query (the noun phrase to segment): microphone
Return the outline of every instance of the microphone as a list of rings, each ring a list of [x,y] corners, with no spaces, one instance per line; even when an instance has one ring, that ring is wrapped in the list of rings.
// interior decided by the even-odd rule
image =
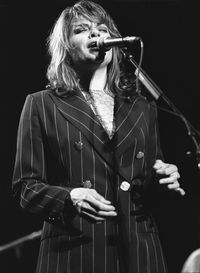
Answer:
[[[110,50],[111,47],[116,46],[121,47],[125,47],[136,41],[140,40],[142,38],[138,37],[132,36],[126,36],[128,37],[110,38],[101,38],[98,40],[97,41],[95,46],[101,50],[107,51]]]

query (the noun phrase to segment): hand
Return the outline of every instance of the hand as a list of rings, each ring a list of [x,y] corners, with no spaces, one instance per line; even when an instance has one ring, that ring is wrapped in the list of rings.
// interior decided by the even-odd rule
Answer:
[[[168,189],[178,191],[182,196],[185,195],[185,191],[181,188],[179,183],[178,180],[180,177],[177,166],[172,164],[165,163],[161,160],[156,160],[156,161],[153,167],[155,170],[157,174],[166,176],[168,177],[162,178],[159,181],[160,184],[166,184],[168,188]]]
[[[103,221],[108,217],[112,217],[117,215],[115,208],[111,203],[111,202],[105,199],[104,197],[97,193],[97,191],[93,189],[83,188],[74,188],[70,193],[71,199],[77,210],[81,215],[91,218],[92,220],[99,221]]]

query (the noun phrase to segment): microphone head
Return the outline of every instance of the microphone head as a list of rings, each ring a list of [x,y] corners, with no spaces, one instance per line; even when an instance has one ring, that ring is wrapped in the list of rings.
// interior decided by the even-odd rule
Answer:
[[[112,47],[115,46],[122,47],[126,47],[130,45],[134,42],[142,39],[140,37],[132,36],[128,36],[126,37],[120,37],[116,38],[106,37],[108,38],[103,37],[98,39],[97,42],[97,47],[101,50],[107,51],[108,50]]]
[[[110,47],[106,46],[105,40],[106,42],[108,39],[112,39],[110,38],[108,38],[102,37],[98,39],[96,43],[97,48],[101,49],[99,50],[104,50],[105,51],[110,50],[111,46]]]

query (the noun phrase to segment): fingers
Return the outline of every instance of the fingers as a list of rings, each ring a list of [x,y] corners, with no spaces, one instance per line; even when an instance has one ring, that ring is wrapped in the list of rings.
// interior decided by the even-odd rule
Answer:
[[[159,181],[160,184],[167,184],[176,182],[178,178],[179,180],[180,176],[178,172],[174,172],[176,173],[169,174],[169,176],[165,178],[161,178]]]
[[[75,204],[76,208],[80,215],[85,216],[91,220],[91,219],[97,221],[104,221],[106,218],[115,216],[118,214],[114,211],[104,211],[98,210],[89,203],[85,201],[77,201]]]
[[[176,181],[170,184],[168,184],[168,188],[171,189],[176,189],[180,187],[180,185],[178,181]],[[161,182],[160,181],[160,183],[161,183]]]
[[[87,195],[85,199],[85,201],[86,201],[92,205],[92,207],[96,207],[97,210],[110,211],[114,211],[115,209],[115,207],[114,206],[110,204],[106,204],[104,201],[104,200],[97,198],[95,194],[95,196],[91,195]]]
[[[155,166],[153,166],[156,171],[156,173],[163,175],[169,175],[173,173],[178,173],[178,169],[176,165],[165,163],[164,162],[160,160],[156,160],[155,164],[153,165]],[[179,175],[178,179],[180,177]]]
[[[111,202],[103,197],[103,196],[97,193],[96,190],[92,189],[90,190],[92,191],[95,198],[99,201],[105,204],[110,204]]]
[[[185,193],[184,189],[181,188],[179,182],[177,181],[172,184],[168,184],[167,186],[170,190],[174,190],[180,194],[180,195],[184,196],[185,194]]]
[[[112,205],[112,210],[103,210],[99,209],[91,204],[85,201],[79,201],[81,202],[77,202],[77,204],[81,211],[88,212],[95,215],[107,217],[112,216],[116,216],[117,214],[114,207]]]
[[[177,166],[172,164],[164,163],[164,162],[160,160],[156,160],[156,161],[153,167],[155,170],[157,174],[165,176],[164,178],[159,179],[159,183],[162,184],[166,184],[168,188],[168,189],[173,190],[181,194],[182,196],[185,195],[185,191],[181,188],[179,183],[178,180],[180,177]]]
[[[80,213],[84,215],[88,217],[86,218],[92,219],[92,220],[97,222],[101,222],[105,221],[105,218],[99,217],[87,212],[83,211]]]
[[[84,215],[96,221],[101,221],[105,220],[106,217],[113,217],[117,215],[115,208],[111,203],[111,202],[96,192],[97,191],[93,189],[83,188],[76,188],[71,191],[70,196],[71,194],[71,199],[76,208],[79,213],[79,214]]]
[[[92,206],[97,206],[97,208],[105,210],[111,210],[115,209],[111,204],[111,202],[96,192],[97,191],[93,189],[83,188],[74,188],[70,193],[71,199],[73,202],[80,201],[86,201],[92,204],[94,205]]]
[[[81,210],[82,212],[86,212],[91,214],[95,216],[106,217],[110,217],[115,216],[117,215],[116,211],[112,210],[110,211],[100,210],[92,206],[88,203],[87,202],[83,202],[82,205]]]
[[[180,195],[184,196],[185,195],[185,191],[181,188],[178,188],[174,190],[177,191],[179,194],[180,192]]]

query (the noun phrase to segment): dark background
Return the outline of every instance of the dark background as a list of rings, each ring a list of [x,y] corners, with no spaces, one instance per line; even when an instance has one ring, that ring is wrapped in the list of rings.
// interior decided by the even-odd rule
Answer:
[[[26,95],[44,88],[46,84],[45,74],[49,59],[46,50],[46,39],[55,20],[64,8],[74,1],[28,1],[24,3],[19,1],[13,2],[0,0],[0,19],[1,41],[0,46],[1,66],[1,101],[0,105],[1,127],[0,139],[1,147],[0,213],[0,247],[33,232],[41,229],[41,221],[34,216],[22,211],[12,198],[11,191],[11,181],[15,154],[16,136],[19,118]],[[199,28],[198,1],[152,1],[148,0],[136,1],[105,1],[99,1],[115,20],[123,36],[141,36],[144,43],[144,55],[142,67],[197,130],[200,130],[199,89]],[[163,246],[171,273],[178,273],[188,255],[195,249],[199,247],[200,241],[200,218],[199,211],[200,181],[196,158],[196,148],[192,139],[188,135],[186,127],[180,118],[159,109],[159,121],[162,146],[166,161],[178,165],[181,176],[180,181],[187,193],[185,197],[177,196],[166,204],[165,208],[157,218]],[[21,273],[34,272],[38,253],[39,239],[35,239],[17,247],[0,252],[0,272],[5,273],[19,272]],[[162,98],[157,101],[158,106],[167,107]],[[133,53],[138,51],[137,45],[133,45]],[[200,143],[199,136],[195,135],[196,141]]]

